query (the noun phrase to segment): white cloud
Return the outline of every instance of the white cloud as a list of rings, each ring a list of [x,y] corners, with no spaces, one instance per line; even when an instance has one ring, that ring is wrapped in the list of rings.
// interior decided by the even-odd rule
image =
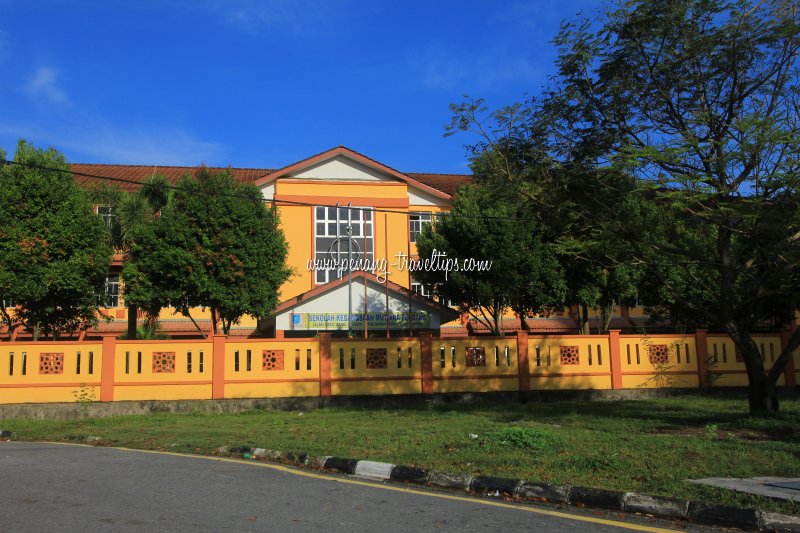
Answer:
[[[201,140],[188,132],[178,128],[166,129],[160,126],[128,128],[78,121],[70,125],[59,125],[44,127],[37,124],[0,125],[0,135],[16,138],[25,138],[39,146],[52,146],[65,153],[70,161],[77,162],[123,164],[144,164],[190,166],[205,163],[212,166],[225,165],[226,147],[221,143]]]
[[[28,81],[25,87],[26,91],[30,97],[39,100],[43,99],[56,104],[69,104],[69,99],[66,93],[59,87],[58,82],[59,73],[55,69],[48,67],[39,67]]]

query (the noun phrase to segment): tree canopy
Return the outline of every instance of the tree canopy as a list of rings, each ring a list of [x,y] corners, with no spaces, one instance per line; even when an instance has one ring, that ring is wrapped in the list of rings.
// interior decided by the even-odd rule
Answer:
[[[674,321],[726,330],[743,356],[750,385],[750,406],[753,411],[778,408],[773,389],[792,352],[800,345],[800,329],[795,331],[779,358],[768,369],[752,337],[753,330],[766,320],[791,314],[800,304],[800,229],[797,210],[800,161],[800,92],[797,63],[800,40],[797,2],[783,0],[751,1],[697,0],[657,1],[634,0],[614,5],[601,20],[579,19],[565,22],[556,38],[558,74],[542,96],[516,108],[514,127],[504,125],[508,110],[491,116],[499,124],[489,148],[504,146],[502,134],[513,134],[514,153],[524,154],[523,167],[548,169],[547,178],[559,175],[550,170],[577,170],[589,186],[600,172],[615,172],[635,178],[635,190],[625,194],[618,216],[598,219],[596,232],[617,237],[629,265],[646,265],[648,282],[639,284]],[[480,121],[469,118],[469,103],[456,108],[455,127],[462,129]],[[548,187],[527,187],[532,204],[547,198]]]
[[[46,336],[75,331],[96,323],[112,251],[106,226],[93,212],[92,204],[84,191],[74,183],[69,165],[62,154],[53,149],[38,149],[24,141],[20,141],[12,164],[0,166],[0,299],[17,307],[12,311],[0,310],[3,320],[10,332],[20,325],[32,332],[36,341],[41,333]]]
[[[278,290],[291,273],[286,265],[287,247],[275,210],[264,206],[260,192],[256,187],[235,181],[230,172],[212,173],[202,166],[195,175],[182,178],[157,217],[151,223],[138,225],[132,232],[130,243],[130,260],[126,263],[124,275],[131,285],[125,295],[129,301],[152,313],[169,303],[189,318],[192,307],[210,307],[213,317],[218,317],[225,333],[245,314],[266,318],[277,304]]]
[[[468,185],[460,188],[449,215],[438,219],[435,230],[427,226],[417,240],[418,252],[421,258],[431,257],[434,252],[445,253],[449,259],[464,260],[491,261],[491,268],[487,270],[463,270],[448,272],[434,270],[415,273],[415,277],[434,286],[436,293],[459,306],[462,312],[467,312],[496,335],[503,335],[501,317],[510,308],[519,315],[523,328],[528,328],[524,318],[532,313],[540,313],[563,305],[565,290],[562,271],[553,247],[543,241],[539,225],[533,212],[514,200],[495,194],[480,186]]]

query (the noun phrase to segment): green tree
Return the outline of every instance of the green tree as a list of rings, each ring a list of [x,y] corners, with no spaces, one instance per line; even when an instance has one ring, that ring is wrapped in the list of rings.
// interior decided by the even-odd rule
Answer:
[[[57,337],[61,332],[72,332],[97,323],[101,297],[105,291],[105,280],[112,250],[109,244],[108,231],[100,218],[95,215],[87,195],[74,183],[69,165],[63,156],[54,149],[38,149],[21,140],[18,145],[14,160],[0,169],[0,299],[12,302],[18,307],[12,312],[2,309],[2,319],[11,332],[19,325],[33,332],[34,340],[38,340],[40,335]]]
[[[142,331],[155,332],[158,316],[166,300],[162,295],[152,291],[152,287],[136,288],[136,282],[148,283],[137,275],[137,262],[145,261],[144,257],[158,248],[154,246],[139,246],[135,260],[131,251],[136,238],[148,233],[150,227],[162,208],[169,202],[169,183],[163,175],[154,174],[146,179],[138,190],[133,192],[123,192],[114,186],[110,187],[104,184],[93,192],[93,197],[97,203],[111,207],[114,211],[113,223],[111,228],[112,244],[124,253],[123,274],[123,297],[127,308],[128,322],[127,339],[137,339],[137,321],[140,308],[145,312],[146,323]],[[146,243],[151,242],[146,238],[140,238],[139,242]]]
[[[478,141],[467,148],[476,183],[495,198],[502,197],[507,201],[524,202],[528,209],[536,213],[542,238],[554,244],[563,268],[567,289],[565,302],[570,308],[578,310],[577,321],[582,334],[589,334],[589,311],[593,309],[601,314],[597,333],[605,333],[608,329],[615,304],[637,296],[637,283],[642,275],[642,264],[630,260],[629,244],[621,240],[614,224],[629,208],[625,206],[637,197],[630,195],[636,188],[635,180],[627,173],[600,167],[592,161],[578,160],[570,153],[563,153],[564,144],[556,142],[549,132],[550,121],[543,120],[543,108],[533,100],[526,105],[516,104],[489,113],[482,99],[450,105],[453,116],[446,133],[467,132],[477,136]]]
[[[479,185],[460,187],[449,216],[438,219],[435,229],[426,227],[416,242],[420,258],[431,258],[435,252],[446,254],[447,259],[490,261],[490,269],[463,270],[448,272],[432,269],[415,272],[414,276],[434,286],[437,294],[457,303],[462,312],[467,312],[496,335],[502,335],[501,316],[510,308],[520,316],[522,328],[528,328],[524,318],[530,314],[542,312],[564,305],[565,287],[560,266],[553,247],[543,241],[539,226],[532,211],[522,205]]]
[[[219,319],[226,335],[245,313],[259,318],[268,316],[277,304],[279,287],[288,279],[291,271],[286,265],[287,247],[276,211],[264,206],[260,191],[254,186],[235,181],[230,172],[212,173],[202,166],[195,175],[182,178],[158,217],[152,223],[139,226],[134,233],[131,244],[131,260],[125,269],[125,277],[133,286],[127,297],[150,313],[169,303],[190,319],[190,308],[205,307],[210,309],[215,323]]]
[[[771,368],[767,369],[752,335],[753,329],[782,309],[782,315],[800,305],[797,192],[800,149],[800,95],[797,64],[800,36],[797,2],[776,0],[759,2],[706,0],[642,1],[627,2],[609,12],[599,28],[584,20],[565,23],[555,42],[559,48],[557,86],[549,96],[549,117],[558,116],[556,132],[576,139],[571,153],[591,157],[633,173],[649,188],[645,195],[655,206],[636,224],[619,225],[620,234],[636,245],[636,258],[647,263],[670,312],[679,318],[694,315],[696,324],[724,328],[743,356],[750,386],[749,403],[752,412],[778,409],[774,387],[792,353],[800,344],[798,329]]]

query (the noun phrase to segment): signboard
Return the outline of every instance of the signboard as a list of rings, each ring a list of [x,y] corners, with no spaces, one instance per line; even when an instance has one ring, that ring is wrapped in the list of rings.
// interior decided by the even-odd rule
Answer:
[[[292,313],[291,318],[292,329],[297,330],[346,330],[348,326],[348,313],[311,313]],[[413,311],[409,316],[409,312],[394,312],[388,314],[389,329],[409,328],[409,319],[411,328],[424,329],[429,328],[430,320],[429,313],[424,311]],[[374,313],[353,313],[350,324],[353,329],[364,329],[365,319],[369,328],[387,328],[387,315],[384,311]]]

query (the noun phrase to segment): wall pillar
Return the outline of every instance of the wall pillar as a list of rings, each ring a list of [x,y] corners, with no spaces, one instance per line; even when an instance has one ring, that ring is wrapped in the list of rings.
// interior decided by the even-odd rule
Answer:
[[[331,396],[331,333],[324,332],[319,334],[319,368],[320,390],[320,396],[325,397]]]
[[[516,339],[518,362],[519,388],[519,392],[530,392],[530,373],[528,353],[528,331],[517,331]]]
[[[225,398],[225,369],[226,335],[212,335],[212,399],[221,399]]]
[[[698,329],[695,333],[697,356],[697,363],[700,387],[703,388],[710,387],[710,383],[708,377],[708,370],[709,372],[708,361],[707,330]]]
[[[422,390],[422,394],[433,394],[434,390],[433,375],[432,346],[432,332],[421,332],[419,338],[421,368]]]
[[[796,386],[796,370],[794,362],[794,353],[789,358],[786,364],[784,373],[786,386]],[[781,351],[787,346],[790,338],[798,326],[794,324],[781,332]]]
[[[114,393],[115,369],[116,333],[112,334],[107,333],[101,335],[102,339],[101,372],[100,401],[105,402],[113,401]]]
[[[612,389],[622,389],[623,385],[621,365],[621,359],[620,330],[609,330],[608,334],[609,338],[609,349],[610,351],[609,358],[611,373],[611,381]]]

